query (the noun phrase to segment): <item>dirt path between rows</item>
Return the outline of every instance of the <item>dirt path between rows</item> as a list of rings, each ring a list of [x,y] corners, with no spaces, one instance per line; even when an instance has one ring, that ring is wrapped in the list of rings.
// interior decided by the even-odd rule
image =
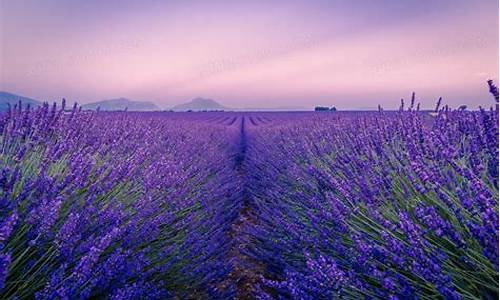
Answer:
[[[247,174],[246,172],[245,163],[247,148],[247,141],[245,127],[245,116],[241,119],[239,151],[235,159],[235,172],[241,184],[241,190],[237,200],[240,201],[238,216],[231,228],[230,235],[234,243],[229,253],[233,259],[233,268],[228,279],[235,283],[237,290],[236,299],[254,299],[252,292],[264,270],[263,265],[248,255],[247,251],[253,247],[251,236],[248,233],[248,228],[255,226],[258,218],[255,214],[255,208],[249,190],[246,178]]]

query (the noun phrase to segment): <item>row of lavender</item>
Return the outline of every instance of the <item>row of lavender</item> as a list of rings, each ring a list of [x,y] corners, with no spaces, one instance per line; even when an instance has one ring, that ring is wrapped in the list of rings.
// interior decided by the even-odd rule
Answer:
[[[113,299],[162,299],[173,296],[211,298],[231,297],[232,284],[224,281],[231,269],[227,253],[233,246],[228,233],[237,208],[232,203],[231,194],[237,187],[232,179],[234,162],[239,140],[239,126],[200,121],[197,116],[185,117],[173,114],[151,113],[101,113],[79,112],[75,107],[71,112],[46,105],[36,110],[14,108],[0,118],[0,299],[42,299],[108,298]]]
[[[274,115],[275,122],[264,126],[250,127],[247,132],[248,146],[246,166],[258,222],[248,230],[256,246],[247,250],[254,259],[262,262],[267,267],[260,275],[262,280],[255,290],[255,296],[261,299],[279,298],[306,299],[356,298],[409,299],[425,298],[468,299],[493,299],[498,297],[498,110],[474,112],[463,110],[450,110],[446,107],[433,115],[412,109],[393,112]]]
[[[91,298],[131,299],[144,298],[227,298],[242,297],[311,299],[343,297],[350,298],[489,298],[498,295],[498,111],[471,112],[444,108],[435,116],[414,110],[395,112],[318,114],[314,113],[213,113],[193,114],[153,113],[95,113],[58,110],[47,105],[34,111],[15,109],[0,117],[0,298],[80,299]]]

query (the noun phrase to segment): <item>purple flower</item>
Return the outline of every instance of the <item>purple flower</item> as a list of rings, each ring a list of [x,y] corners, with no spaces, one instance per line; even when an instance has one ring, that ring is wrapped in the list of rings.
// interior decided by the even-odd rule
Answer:
[[[9,254],[4,254],[0,253],[0,291],[3,289],[8,272],[8,269],[11,262],[11,255]]]
[[[1,224],[0,222],[0,245],[2,245],[9,237],[18,219],[18,216],[16,212],[13,212],[10,216],[5,219]]]

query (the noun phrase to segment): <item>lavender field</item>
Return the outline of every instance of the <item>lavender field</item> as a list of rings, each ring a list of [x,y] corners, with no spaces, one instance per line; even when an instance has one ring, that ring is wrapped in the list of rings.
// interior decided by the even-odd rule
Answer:
[[[47,105],[34,109],[15,107],[0,116],[0,299],[333,299],[496,299],[498,295],[498,163],[498,107],[476,111],[436,107],[436,113],[419,111],[413,102],[397,111],[356,112],[239,113],[235,112],[179,113],[157,112],[88,112]]]

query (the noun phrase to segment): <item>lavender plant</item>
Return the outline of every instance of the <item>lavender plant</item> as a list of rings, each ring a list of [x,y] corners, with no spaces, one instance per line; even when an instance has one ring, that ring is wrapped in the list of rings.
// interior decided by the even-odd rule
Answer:
[[[439,101],[434,112],[422,111],[413,94],[408,108],[403,101],[398,111],[379,109],[375,112],[297,113],[178,113],[81,112],[75,104],[72,110],[47,104],[37,109],[24,108],[19,104],[0,116],[0,299],[290,299],[435,299],[492,299],[498,297],[498,155],[498,107],[469,112],[466,107],[453,110]],[[491,81],[489,89],[498,102],[498,90]]]
[[[433,119],[427,112],[420,112],[412,109],[404,110],[403,105],[399,112],[345,113],[326,118],[321,116],[285,119],[265,129],[254,130],[249,156],[251,170],[262,175],[253,177],[256,188],[254,195],[259,211],[260,221],[252,232],[259,245],[252,255],[266,261],[268,268],[256,295],[262,299],[280,297],[296,299],[350,298],[414,299],[421,298],[472,299],[498,298],[498,110],[472,112],[464,110],[451,111],[443,108]]]
[[[224,229],[230,225],[223,217],[231,211],[226,206],[227,196],[234,187],[230,179],[235,148],[238,138],[238,127],[203,124],[166,114],[116,113],[96,113],[78,112],[76,105],[71,112],[46,105],[36,110],[21,110],[20,105],[2,116],[0,123],[1,166],[0,185],[0,298],[11,299],[17,298],[64,299],[101,297],[114,299],[155,298],[162,299],[176,294],[183,296],[217,294],[216,285],[229,271],[225,255],[230,243]]]

